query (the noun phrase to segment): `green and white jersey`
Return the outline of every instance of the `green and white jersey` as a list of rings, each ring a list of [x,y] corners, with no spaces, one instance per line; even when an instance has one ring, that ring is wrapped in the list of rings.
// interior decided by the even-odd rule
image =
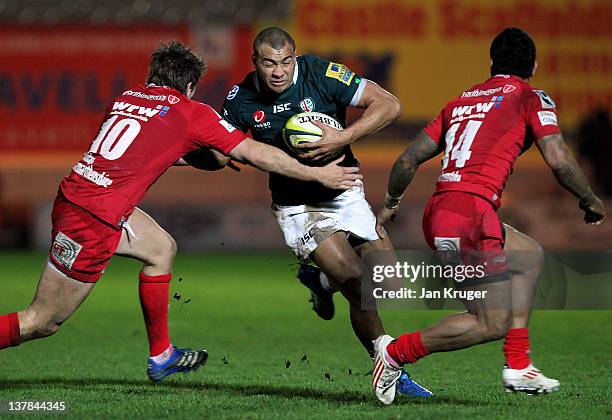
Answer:
[[[256,72],[249,73],[242,83],[233,87],[228,94],[223,106],[223,118],[232,125],[244,132],[249,131],[255,140],[281,148],[289,154],[293,154],[281,138],[281,131],[290,117],[301,112],[314,111],[326,114],[336,119],[344,128],[346,124],[346,107],[356,106],[360,99],[367,81],[351,71],[344,65],[328,61],[315,56],[306,55],[298,57],[293,77],[293,84],[281,94],[270,93],[261,87]],[[327,189],[318,183],[300,181],[271,173],[269,183],[273,201],[279,205],[291,205],[310,204],[328,201],[339,195],[343,191]],[[341,166],[356,166],[360,165],[347,145],[345,159],[341,162]]]

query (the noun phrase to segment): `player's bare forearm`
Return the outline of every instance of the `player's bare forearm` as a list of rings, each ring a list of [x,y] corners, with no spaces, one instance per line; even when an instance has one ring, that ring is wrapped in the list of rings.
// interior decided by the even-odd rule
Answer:
[[[347,144],[357,140],[382,129],[394,121],[400,116],[402,111],[400,101],[393,95],[382,88],[372,81],[368,81],[360,102],[357,106],[366,109],[361,117],[343,131],[347,139]]]
[[[341,167],[337,165],[343,158],[342,157],[322,167],[311,167],[302,164],[288,155],[278,148],[257,142],[251,139],[246,139],[230,152],[230,157],[246,162],[263,171],[272,172],[300,180],[307,181],[315,181],[320,183],[328,188],[335,189],[342,189],[346,190],[357,186],[359,181],[362,177],[357,167]]]
[[[261,143],[251,139],[246,139],[230,152],[230,156],[234,159],[251,165],[263,171],[276,173],[293,178],[305,181],[316,181],[316,173],[315,168],[303,165],[296,160],[292,158],[278,148]]]
[[[551,168],[558,182],[566,189],[579,198],[579,206],[585,213],[584,219],[586,223],[594,225],[600,224],[604,221],[606,212],[603,202],[595,195],[590,186],[586,177],[568,148],[560,134],[555,134],[538,139],[537,144],[539,150],[547,163]]]
[[[229,162],[230,158],[213,149],[207,148],[201,148],[188,153],[181,159],[173,164],[176,166],[183,166],[188,165],[197,169],[209,171],[216,171],[224,168]]]
[[[418,168],[419,164],[417,164],[408,157],[402,154],[395,162],[392,168],[388,184],[388,194],[392,197],[400,197],[403,195],[405,190],[411,182]]]
[[[296,160],[290,157],[279,149],[270,146],[271,150],[260,153],[257,157],[250,162],[254,166],[264,171],[277,173],[289,177],[306,181],[315,181],[316,179],[311,167],[306,166],[301,164]]]
[[[545,136],[537,141],[537,146],[546,162],[551,168],[559,184],[582,201],[587,202],[592,201],[595,197],[587,179],[560,134],[555,135]]]
[[[388,186],[388,196],[398,198],[402,196],[405,190],[411,182],[420,164],[430,159],[439,153],[438,146],[425,132],[421,131],[409,144],[405,150],[396,161],[393,166],[390,176]]]
[[[397,215],[401,199],[406,189],[411,182],[420,164],[433,157],[439,153],[438,145],[422,130],[414,139],[410,141],[406,149],[398,158],[393,165],[389,179],[387,193],[382,207],[378,212],[376,218],[376,229],[378,234],[382,239],[386,238],[386,234],[382,226],[389,221],[393,221]]]
[[[566,189],[572,193],[582,201],[591,201],[595,196],[594,192],[592,191],[584,174],[574,161],[566,166],[560,166],[553,170],[555,176],[558,182]]]

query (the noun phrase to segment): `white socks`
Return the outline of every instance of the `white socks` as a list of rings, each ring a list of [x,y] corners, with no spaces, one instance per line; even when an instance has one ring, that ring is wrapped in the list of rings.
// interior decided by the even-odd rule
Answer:
[[[158,364],[162,364],[168,361],[169,359],[172,355],[174,350],[172,345],[170,345],[165,351],[160,354],[159,355],[150,357],[151,360]]]

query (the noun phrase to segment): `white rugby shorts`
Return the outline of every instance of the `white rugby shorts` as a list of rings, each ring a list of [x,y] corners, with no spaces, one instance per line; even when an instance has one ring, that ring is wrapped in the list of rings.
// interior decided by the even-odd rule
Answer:
[[[286,243],[301,261],[307,261],[311,253],[325,240],[338,231],[343,231],[366,241],[371,241],[379,239],[375,229],[376,218],[365,198],[363,184],[344,192],[332,200],[311,205],[282,206],[272,203],[272,211],[284,235]]]

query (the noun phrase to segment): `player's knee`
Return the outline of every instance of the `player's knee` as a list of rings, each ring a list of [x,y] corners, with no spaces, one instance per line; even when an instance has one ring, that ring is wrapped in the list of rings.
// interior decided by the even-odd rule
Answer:
[[[532,259],[542,259],[544,255],[544,250],[542,246],[537,242],[531,238],[526,237],[524,241],[522,242],[521,247],[532,255]]]
[[[488,320],[483,326],[483,335],[484,341],[491,341],[498,340],[504,337],[507,333],[511,325],[512,317],[510,312],[505,313]]]
[[[177,246],[176,242],[173,237],[167,234],[155,242],[154,246],[155,245],[150,254],[150,260],[153,265],[167,265],[171,264],[177,252]]]
[[[360,264],[344,264],[339,271],[338,269],[339,274],[334,277],[337,282],[343,285],[359,285],[361,281],[363,270]]]
[[[534,241],[535,246],[534,247],[534,255],[538,263],[543,263],[544,259],[544,248],[538,243]]]
[[[544,248],[537,242],[533,241],[533,249],[531,253],[533,257],[532,258],[532,263],[529,269],[532,272],[536,271],[536,273],[540,271],[544,263],[545,255]]]
[[[169,236],[168,241],[168,245],[167,252],[169,256],[173,259],[176,255],[178,250],[178,246],[175,240],[172,236]]]
[[[510,264],[512,271],[520,275],[529,275],[529,273],[538,272],[540,271],[544,263],[545,254],[544,249],[541,245],[534,241],[530,240],[524,244],[524,250],[516,251],[516,255],[510,255]]]

